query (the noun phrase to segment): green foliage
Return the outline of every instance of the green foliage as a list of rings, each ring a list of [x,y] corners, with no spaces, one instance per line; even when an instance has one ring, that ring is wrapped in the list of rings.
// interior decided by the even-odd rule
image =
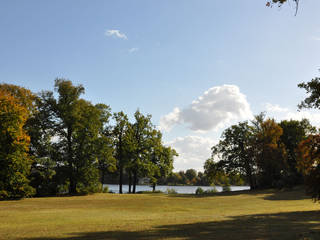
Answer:
[[[304,175],[307,192],[316,200],[320,201],[320,189],[319,185],[320,181],[320,156],[319,152],[320,146],[320,135],[313,131],[309,136],[300,142],[297,150],[298,154],[298,159],[297,163],[299,171]],[[309,82],[305,83],[305,82],[298,84],[298,87],[305,89],[308,95],[298,106],[300,109],[305,108],[311,108],[320,109],[320,78],[314,78]]]
[[[298,105],[299,109],[307,108],[311,108],[320,109],[320,87],[319,89],[320,83],[320,78],[314,78],[309,82],[305,83],[305,82],[298,84],[298,87],[304,89],[308,95],[308,97],[307,97]]]
[[[255,164],[254,159],[252,156],[252,150],[254,138],[252,128],[247,122],[241,122],[238,124],[232,126],[228,128],[223,132],[222,137],[218,144],[212,147],[212,158],[206,162],[204,167],[206,175],[209,177],[211,183],[214,183],[214,179],[221,177],[225,172],[232,175],[239,174],[246,177],[247,181],[250,185],[251,189],[256,188],[256,182],[254,177],[254,173]],[[215,163],[215,159],[220,159],[219,163]]]
[[[105,193],[109,193],[109,188],[106,184],[106,186],[104,186],[102,192]]]
[[[301,175],[296,171],[297,163],[297,158],[296,149],[300,141],[306,137],[310,133],[315,132],[315,128],[311,126],[308,120],[304,119],[301,121],[283,121],[279,124],[272,119],[265,119],[264,114],[260,114],[250,123],[244,122],[231,126],[223,132],[222,137],[218,144],[212,147],[212,157],[206,161],[204,167],[206,175],[210,183],[223,185],[238,182],[244,184],[242,176],[244,176],[252,189],[258,187],[280,187],[291,186],[300,183]]]
[[[218,189],[217,191],[216,187],[211,188],[213,189],[209,189],[205,191],[205,194],[213,194],[218,192]]]
[[[88,194],[97,193],[102,191],[102,185],[101,183],[96,181],[93,181],[89,183],[91,184],[85,184],[81,182],[77,184],[77,193],[82,194]]]
[[[167,188],[166,193],[169,194],[177,194],[177,191],[175,189],[171,188]]]
[[[225,185],[222,187],[222,191],[225,192],[230,192],[231,190],[231,189],[230,185]]]
[[[24,128],[27,121],[31,114],[25,103],[18,97],[13,96],[10,91],[4,91],[8,88],[6,86],[0,85],[0,143],[0,198],[16,198],[29,197],[34,195],[35,191],[29,184],[30,180],[28,178],[31,169],[32,159],[28,152],[29,150],[30,138]],[[18,87],[14,89],[19,89],[20,92],[29,92],[29,91]]]
[[[218,192],[218,191],[214,186],[212,189],[204,190],[200,187],[198,187],[195,192],[196,195],[210,195],[214,194]]]
[[[205,191],[200,187],[198,187],[195,192],[196,195],[200,195],[204,194]]]

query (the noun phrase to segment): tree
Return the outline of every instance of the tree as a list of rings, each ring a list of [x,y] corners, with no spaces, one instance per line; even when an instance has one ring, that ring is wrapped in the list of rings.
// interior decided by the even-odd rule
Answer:
[[[6,88],[1,86],[0,93],[0,156],[0,198],[18,198],[32,196],[34,193],[34,189],[30,186],[28,177],[31,169],[32,159],[28,153],[29,149],[30,139],[24,127],[30,114],[29,110],[24,102],[19,99],[14,97],[10,92],[6,91]]]
[[[280,181],[282,181],[283,173],[286,169],[286,152],[283,143],[281,143],[280,138],[283,132],[282,128],[272,119],[263,120],[263,115],[261,114],[257,116],[254,124],[254,133],[255,139],[253,143],[256,161],[259,178],[258,181],[259,181],[258,185],[261,187],[275,187],[281,185]]]
[[[298,10],[299,4],[299,0],[269,0],[271,1],[267,1],[266,6],[268,7],[272,7],[274,5],[278,5],[276,6],[280,7],[284,4],[289,2],[293,2],[296,6],[296,11],[295,15],[296,15]]]
[[[149,169],[148,176],[150,179],[150,183],[153,187],[153,191],[155,191],[155,188],[160,178],[166,178],[171,172],[172,174],[174,157],[178,156],[177,152],[173,149],[171,147],[167,147],[163,145],[162,140],[162,135],[160,131],[154,129],[152,133],[151,143],[151,147],[149,150],[150,161],[148,171]]]
[[[287,154],[287,159],[288,169],[287,174],[286,181],[290,181],[292,185],[296,184],[301,183],[302,179],[302,175],[298,172],[297,165],[297,149],[299,144],[302,140],[306,139],[308,135],[316,133],[316,128],[311,125],[307,119],[304,119],[300,121],[294,120],[289,120],[291,121],[285,120],[281,121],[279,125],[283,129],[283,133],[280,138],[282,142],[285,146]]]
[[[254,189],[256,186],[256,182],[254,174],[254,170],[256,166],[256,164],[252,155],[252,130],[248,123],[249,122],[240,122],[239,124],[231,126],[223,132],[222,137],[218,144],[212,147],[212,160],[208,161],[205,169],[209,177],[212,173],[209,174],[209,169],[212,169],[214,171],[221,172],[222,169],[228,173],[233,174],[238,173],[246,177],[251,189]],[[214,163],[214,159],[220,160],[219,164]]]
[[[79,97],[84,93],[84,89],[82,85],[74,86],[70,80],[62,79],[55,79],[55,90],[59,96],[55,99],[53,93],[48,92],[45,99],[46,107],[52,114],[49,120],[53,135],[54,141],[51,141],[52,150],[51,157],[56,163],[57,181],[57,185],[62,184],[69,185],[69,194],[94,192],[101,190],[99,178],[100,178],[98,157],[102,150],[99,147],[99,138],[109,115],[110,107],[100,104],[96,106],[87,101]]]
[[[136,191],[136,186],[138,182],[138,178],[141,176],[147,176],[150,169],[152,167],[150,159],[150,153],[152,146],[152,140],[153,126],[151,122],[151,115],[144,116],[138,109],[134,115],[135,121],[129,129],[128,133],[128,137],[130,144],[130,149],[128,153],[128,159],[130,159],[129,167],[127,168],[133,178],[133,193],[137,192]]]
[[[298,146],[298,157],[297,166],[300,172],[304,175],[305,179],[306,189],[307,193],[311,195],[315,199],[320,200],[320,184],[319,186],[320,179],[320,152],[319,148],[320,144],[320,135],[310,135],[308,138],[300,142]]]
[[[306,92],[309,96],[304,99],[298,106],[299,109],[307,108],[309,109],[313,108],[316,109],[320,109],[320,78],[317,77],[306,83],[304,82],[298,84],[298,87],[306,90]]]
[[[185,174],[187,178],[189,183],[194,184],[196,183],[197,173],[198,172],[194,169],[187,169],[185,173]]]
[[[114,113],[113,118],[115,121],[115,125],[112,131],[113,141],[115,145],[115,155],[117,168],[119,172],[119,193],[122,194],[123,176],[123,172],[125,167],[127,163],[126,153],[129,151],[127,142],[126,137],[129,125],[128,118],[126,114],[125,114],[121,111],[122,112]]]
[[[320,199],[320,190],[319,186],[320,180],[320,167],[319,163],[320,135],[310,135],[309,137],[301,142],[298,147],[298,152],[299,156],[298,161],[298,167],[304,176],[306,185],[307,191],[314,199]],[[299,88],[305,89],[308,95],[298,106],[299,109],[307,108],[311,108],[320,109],[320,78],[317,77],[306,83],[304,82],[297,84]]]

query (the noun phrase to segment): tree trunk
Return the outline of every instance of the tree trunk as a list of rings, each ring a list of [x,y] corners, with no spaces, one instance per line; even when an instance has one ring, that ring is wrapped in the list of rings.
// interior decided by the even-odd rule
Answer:
[[[76,192],[76,182],[74,178],[74,171],[72,161],[73,161],[72,146],[72,131],[71,127],[68,127],[67,133],[67,137],[68,153],[68,159],[69,177],[69,183],[70,181],[69,190],[69,194],[75,194]]]
[[[154,182],[152,186],[153,188],[153,192],[155,192],[156,186],[156,184]]]
[[[119,182],[119,193],[122,194],[123,192],[122,191],[123,177],[123,168],[121,165],[119,171],[120,171]]]
[[[133,179],[134,177],[133,182],[133,193],[136,193],[136,189],[137,179],[137,172],[135,169],[134,174]]]
[[[132,175],[130,170],[129,172],[129,193],[131,193],[132,179]]]

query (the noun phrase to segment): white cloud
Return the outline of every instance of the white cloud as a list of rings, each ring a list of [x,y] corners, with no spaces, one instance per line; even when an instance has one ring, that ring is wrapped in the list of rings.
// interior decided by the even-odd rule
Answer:
[[[314,36],[310,38],[315,41],[320,41],[320,37]]]
[[[187,107],[181,110],[179,108],[175,108],[172,112],[160,118],[160,129],[162,130],[169,131],[175,124],[186,123],[191,130],[198,131],[208,131],[213,129],[216,130],[223,127],[227,124],[234,120],[248,119],[252,118],[252,114],[249,103],[247,101],[245,95],[241,93],[239,88],[234,85],[225,85],[213,87],[208,90],[201,96],[195,100]]]
[[[204,163],[211,155],[211,147],[217,143],[209,138],[202,137],[198,136],[188,136],[184,137],[179,137],[172,141],[166,144],[173,147],[180,155],[175,159],[174,164],[174,171],[184,170],[192,168],[198,171],[203,171],[203,167]]]
[[[162,117],[161,116],[159,127],[160,130],[169,132],[175,124],[181,123],[180,122],[180,115],[181,113],[179,108],[174,108],[174,110],[170,113]]]
[[[280,107],[279,105],[267,103],[268,104],[265,104],[267,112],[267,116],[273,117],[274,118],[278,121],[285,120],[301,120],[304,118],[308,119],[311,123],[311,124],[315,126],[320,127],[320,115],[319,111],[315,110],[303,110],[299,111],[291,110],[287,108]]]
[[[139,51],[139,48],[133,47],[134,48],[130,48],[128,51],[129,53],[133,53]]]
[[[265,105],[267,112],[287,112],[290,110],[287,108],[283,108],[276,104],[275,105],[268,103],[265,104]]]
[[[106,30],[105,35],[110,37],[114,37],[127,40],[128,39],[126,35],[125,34],[120,32],[120,30]]]

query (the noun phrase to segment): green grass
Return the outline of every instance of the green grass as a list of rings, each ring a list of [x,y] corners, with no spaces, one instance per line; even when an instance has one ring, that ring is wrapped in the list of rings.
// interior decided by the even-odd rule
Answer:
[[[52,239],[78,239],[82,240],[93,239],[101,240],[118,239],[195,239],[306,239],[320,239],[320,205],[304,195],[303,189],[288,191],[264,191],[231,193],[222,193],[211,196],[200,196],[153,194],[120,195],[116,194],[98,194],[86,196],[41,198],[27,199],[16,201],[0,201],[0,239],[25,239],[29,240]]]

